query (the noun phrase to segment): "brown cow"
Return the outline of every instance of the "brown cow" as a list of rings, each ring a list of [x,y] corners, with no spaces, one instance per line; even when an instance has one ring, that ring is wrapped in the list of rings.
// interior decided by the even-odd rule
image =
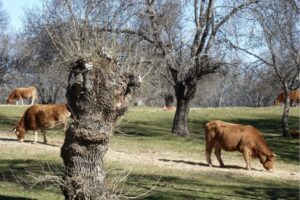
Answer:
[[[261,135],[257,129],[252,126],[248,125],[244,125],[229,123],[218,120],[214,120],[209,122],[205,124],[206,151],[206,158],[209,166],[212,166],[211,155],[212,148],[216,149],[215,150],[215,154],[219,162],[221,167],[224,167],[224,164],[221,158],[221,149],[228,151],[239,151],[243,153],[246,164],[247,169],[251,171],[250,161],[251,157],[258,157],[261,163],[267,171],[273,169],[273,164],[275,160],[276,155],[272,152]]]
[[[7,99],[7,104],[11,104],[14,103],[15,100],[17,105],[19,100],[20,100],[23,106],[23,103],[24,105],[23,99],[27,99],[31,98],[31,105],[33,105],[34,101],[37,100],[37,89],[34,87],[29,87],[25,88],[15,88],[11,93]]]
[[[68,117],[69,119],[70,113],[66,104],[48,104],[46,105],[34,105],[28,108],[23,115],[21,119],[18,123],[14,130],[14,132],[17,136],[18,141],[23,142],[24,140],[26,131],[31,130],[33,130],[35,134],[35,141],[33,142],[37,142],[37,131],[40,129],[44,137],[44,143],[47,144],[47,139],[45,133],[46,133],[46,129],[59,128],[66,128]]]
[[[290,102],[290,106],[296,106],[300,104],[300,91],[297,89],[298,90],[294,90],[289,93]],[[283,103],[284,103],[285,99],[285,95],[283,91],[282,93],[279,94],[277,98],[274,102],[274,106],[277,106]]]

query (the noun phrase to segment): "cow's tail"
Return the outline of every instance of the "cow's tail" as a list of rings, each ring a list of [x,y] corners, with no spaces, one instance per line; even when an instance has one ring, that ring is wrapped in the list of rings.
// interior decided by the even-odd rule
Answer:
[[[35,86],[34,93],[33,95],[35,100],[34,101],[36,102],[33,102],[37,104],[39,99],[38,98],[38,92],[36,87]],[[33,97],[32,96],[32,98],[33,98]]]
[[[205,121],[203,124],[204,130],[205,132],[204,131],[205,134],[205,138],[210,130],[210,126],[211,122],[210,121]]]

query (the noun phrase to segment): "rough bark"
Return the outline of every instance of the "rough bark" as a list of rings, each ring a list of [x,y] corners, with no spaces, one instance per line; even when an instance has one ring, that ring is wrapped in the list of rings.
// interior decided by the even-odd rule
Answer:
[[[194,97],[196,90],[196,79],[187,79],[183,82],[180,82],[175,85],[174,89],[177,102],[175,115],[174,118],[172,129],[172,133],[176,134],[180,136],[185,136],[189,135],[188,126],[188,119],[190,104],[190,102]]]
[[[115,62],[108,58],[104,58],[97,61],[93,61],[93,67],[83,59],[77,61],[72,68],[69,76],[66,96],[72,115],[72,120],[67,130],[65,140],[61,150],[61,156],[63,159],[66,171],[62,188],[65,199],[74,199],[78,200],[89,199],[111,199],[111,197],[105,183],[105,179],[106,175],[103,164],[103,158],[107,150],[107,145],[112,135],[113,126],[117,118],[125,112],[128,106],[131,95],[134,89],[137,85],[133,76],[128,74],[118,75],[116,74],[117,67]]]
[[[289,132],[289,128],[288,119],[289,115],[290,101],[289,94],[288,96],[289,92],[287,91],[285,91],[285,101],[283,113],[282,118],[282,136],[285,137],[291,137],[291,136]]]
[[[182,136],[186,136],[189,135],[188,126],[188,117],[189,113],[190,101],[189,100],[181,99],[177,99],[177,105],[174,120],[173,122],[172,133]]]

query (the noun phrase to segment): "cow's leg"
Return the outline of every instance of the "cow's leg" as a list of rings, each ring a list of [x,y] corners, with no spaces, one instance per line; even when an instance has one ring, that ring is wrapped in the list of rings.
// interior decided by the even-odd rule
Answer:
[[[244,148],[243,154],[246,164],[246,168],[249,170],[251,170],[250,162],[251,156],[251,150],[250,150],[246,148],[245,150]]]
[[[31,105],[35,104],[34,103],[34,99],[35,100],[32,96],[31,101]]]
[[[47,144],[46,132],[47,131],[43,130],[42,131],[44,142],[44,144]]]
[[[37,143],[38,139],[37,135],[38,137],[38,131],[36,130],[34,131],[35,139],[33,143]]]
[[[214,146],[214,140],[210,139],[209,139],[207,140],[206,141],[206,153],[205,151],[206,155],[206,159],[209,166],[212,167],[211,155],[212,149]]]
[[[23,99],[21,98],[20,99],[23,106],[24,104]]]
[[[215,154],[219,162],[220,166],[220,167],[224,167],[225,166],[222,160],[221,155],[221,146],[217,143],[216,142],[214,146],[215,150]]]

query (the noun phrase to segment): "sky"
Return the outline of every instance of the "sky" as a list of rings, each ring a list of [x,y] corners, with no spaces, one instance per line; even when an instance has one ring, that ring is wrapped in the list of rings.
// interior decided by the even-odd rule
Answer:
[[[22,22],[21,18],[24,17],[24,13],[23,9],[26,8],[31,8],[34,6],[39,5],[41,1],[39,0],[0,0],[2,3],[2,8],[7,11],[8,14],[10,19],[10,27],[9,29],[13,31],[17,31],[21,30],[22,26]]]

